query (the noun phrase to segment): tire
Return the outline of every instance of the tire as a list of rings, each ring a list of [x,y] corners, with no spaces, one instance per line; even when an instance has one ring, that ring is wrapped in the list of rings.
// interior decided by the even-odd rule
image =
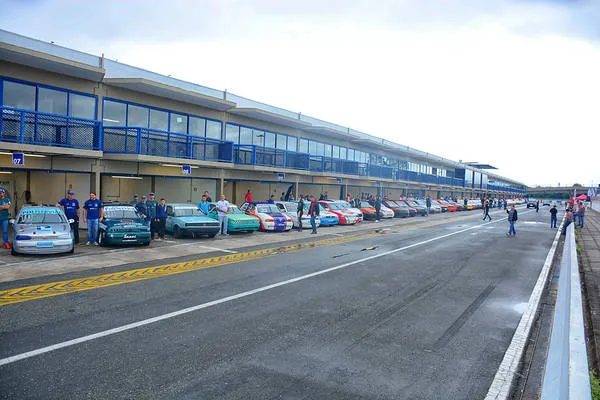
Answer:
[[[11,255],[16,256],[18,256],[18,253],[14,250],[14,246],[11,246]]]
[[[74,254],[75,245],[73,243],[73,245],[70,251],[67,252],[70,254]]]
[[[98,241],[100,246],[105,247],[106,245],[106,233],[105,231],[101,231],[99,235]]]
[[[213,238],[218,234],[214,233],[212,234],[211,234],[206,235],[210,238]]]
[[[177,225],[175,225],[173,229],[173,236],[176,238],[181,238],[182,236],[182,232],[181,228]]]
[[[142,245],[145,246],[149,246],[151,241],[150,240],[148,241],[143,243]]]

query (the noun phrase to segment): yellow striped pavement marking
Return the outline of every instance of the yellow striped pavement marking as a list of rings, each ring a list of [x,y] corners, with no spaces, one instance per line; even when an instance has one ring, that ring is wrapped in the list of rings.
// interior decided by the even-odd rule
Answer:
[[[367,238],[376,235],[378,231],[370,231],[365,233],[329,238],[315,241],[298,243],[284,246],[262,249],[188,261],[123,271],[84,278],[80,278],[4,290],[0,290],[0,307],[7,305],[71,293],[118,285],[204,269],[271,256],[318,247],[323,247],[346,243]],[[414,225],[397,227],[388,229],[390,233],[436,225],[448,222],[447,220],[421,222]]]

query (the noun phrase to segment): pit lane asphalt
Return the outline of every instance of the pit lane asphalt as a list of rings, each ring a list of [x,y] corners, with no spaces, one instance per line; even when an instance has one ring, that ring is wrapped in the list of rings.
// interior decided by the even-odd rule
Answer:
[[[473,229],[326,273],[145,326],[0,366],[0,398],[341,398],[483,398],[506,349],[554,237],[542,208],[540,213],[521,211],[517,239],[503,237],[508,227],[503,213],[492,214],[501,220],[482,225],[478,211],[472,217],[437,226],[375,235],[364,240],[269,257],[264,259],[1,307],[0,358],[6,357],[193,306],[386,252],[473,227]]]

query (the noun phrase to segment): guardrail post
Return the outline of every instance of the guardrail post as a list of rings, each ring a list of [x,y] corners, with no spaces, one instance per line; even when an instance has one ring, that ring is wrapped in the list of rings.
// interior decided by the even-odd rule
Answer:
[[[25,122],[25,113],[26,112],[22,111],[19,113],[21,114],[20,127],[20,135],[19,142],[22,143],[24,142],[24,138]]]
[[[141,128],[136,128],[136,134],[137,132],[136,139],[136,152],[137,154],[141,154]],[[127,128],[126,131],[127,133]]]

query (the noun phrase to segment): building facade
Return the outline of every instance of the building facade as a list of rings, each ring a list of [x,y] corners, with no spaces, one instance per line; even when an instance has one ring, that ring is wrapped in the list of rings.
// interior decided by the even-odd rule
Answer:
[[[377,192],[396,198],[401,195],[464,196],[521,196],[527,188],[522,183],[453,161],[337,125],[231,94],[147,71],[110,60],[0,30],[0,185],[7,188],[17,207],[25,203],[55,203],[70,188],[83,200],[92,189],[105,201],[129,201],[134,193],[154,192],[172,201],[197,202],[206,189],[213,197],[222,192],[233,202],[241,202],[247,190],[251,188],[255,199],[266,199],[273,193],[277,197],[291,187],[295,194],[318,194],[327,192],[331,199]],[[25,154],[22,162],[13,153]]]

